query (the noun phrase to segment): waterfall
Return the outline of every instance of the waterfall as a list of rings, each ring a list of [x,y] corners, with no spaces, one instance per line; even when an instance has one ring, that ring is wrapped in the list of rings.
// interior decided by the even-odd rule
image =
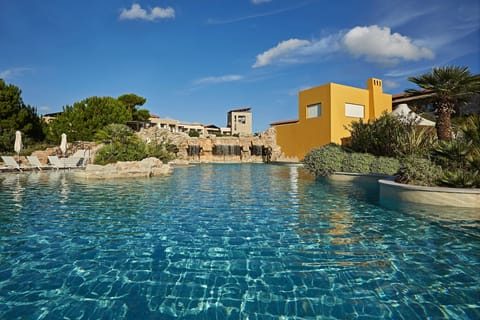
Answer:
[[[262,156],[262,151],[264,147],[261,145],[252,145],[250,148],[250,154],[253,156]]]
[[[241,146],[237,145],[215,145],[212,150],[212,154],[218,156],[229,156],[233,155],[240,156],[241,154]]]
[[[200,146],[198,145],[189,145],[187,149],[187,152],[188,156],[199,156],[200,154]]]

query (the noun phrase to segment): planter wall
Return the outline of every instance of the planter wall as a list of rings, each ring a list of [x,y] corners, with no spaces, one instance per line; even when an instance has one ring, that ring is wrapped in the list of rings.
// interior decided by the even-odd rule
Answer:
[[[374,183],[376,184],[378,180],[383,179],[393,179],[393,177],[388,175],[372,174],[351,173],[345,172],[337,172],[327,177],[330,180],[337,181],[360,182],[370,183]]]
[[[416,186],[397,183],[389,180],[379,180],[380,199],[383,201],[403,201],[408,202],[434,205],[439,206],[461,207],[470,208],[480,208],[480,189],[466,189],[454,188],[432,187]],[[478,214],[480,216],[480,210]]]

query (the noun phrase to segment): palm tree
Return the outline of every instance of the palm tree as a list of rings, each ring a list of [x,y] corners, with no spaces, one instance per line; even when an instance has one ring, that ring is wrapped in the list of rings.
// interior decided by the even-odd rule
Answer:
[[[480,93],[480,74],[472,75],[467,67],[451,66],[433,68],[432,72],[423,74],[417,77],[410,77],[407,79],[424,90],[409,89],[405,91],[409,95],[425,95],[427,92],[434,103],[437,120],[437,135],[439,140],[451,140],[452,135],[451,120],[451,116],[461,104],[467,102],[474,95]]]

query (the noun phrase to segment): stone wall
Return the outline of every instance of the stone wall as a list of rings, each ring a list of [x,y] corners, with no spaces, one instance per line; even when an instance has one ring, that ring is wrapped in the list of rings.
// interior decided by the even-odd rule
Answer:
[[[275,129],[271,128],[264,132],[258,135],[238,136],[240,137],[230,136],[219,137],[212,135],[197,137],[190,137],[185,133],[172,133],[165,129],[161,129],[155,128],[142,129],[138,134],[142,139],[148,143],[162,142],[172,144],[176,146],[178,150],[177,155],[178,158],[194,162],[234,162],[232,163],[245,162],[292,161],[296,161],[296,159],[286,159],[281,152],[280,148],[276,143],[276,138]]]

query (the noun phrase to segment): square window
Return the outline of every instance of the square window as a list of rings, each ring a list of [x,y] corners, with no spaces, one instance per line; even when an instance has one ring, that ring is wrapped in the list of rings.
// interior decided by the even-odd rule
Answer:
[[[306,118],[312,118],[321,117],[322,111],[321,107],[321,103],[316,103],[318,104],[308,105],[307,108]]]
[[[345,106],[345,116],[349,117],[358,118],[364,118],[364,107],[363,105],[359,105],[346,103]]]

